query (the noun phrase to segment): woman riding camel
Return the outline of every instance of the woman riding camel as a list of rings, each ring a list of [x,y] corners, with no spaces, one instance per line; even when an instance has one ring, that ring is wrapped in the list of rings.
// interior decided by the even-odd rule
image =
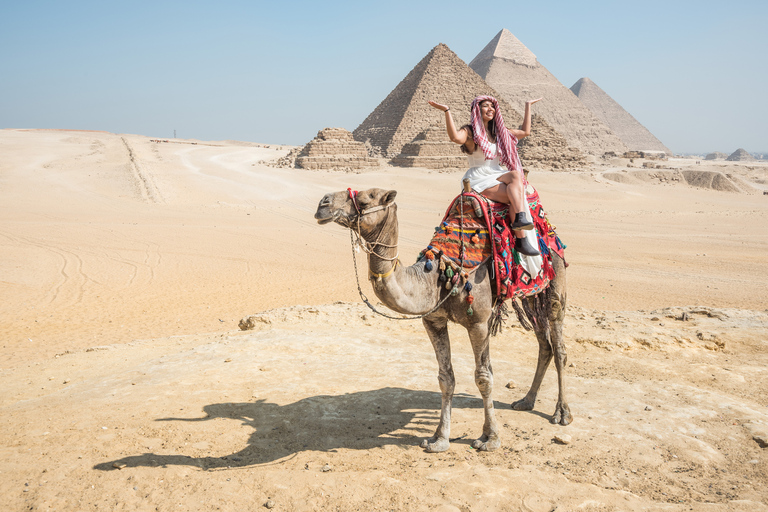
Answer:
[[[469,178],[472,189],[493,201],[510,204],[511,229],[516,233],[515,250],[525,255],[536,256],[541,253],[527,240],[522,231],[534,229],[528,213],[528,206],[524,191],[525,178],[517,150],[517,141],[531,134],[531,106],[542,98],[526,101],[523,124],[520,129],[506,129],[497,100],[490,96],[479,96],[473,100],[471,107],[471,122],[460,129],[456,129],[449,107],[432,101],[427,102],[433,107],[445,112],[447,133],[452,142],[462,145],[462,150],[468,154],[469,170],[465,173],[464,178]]]

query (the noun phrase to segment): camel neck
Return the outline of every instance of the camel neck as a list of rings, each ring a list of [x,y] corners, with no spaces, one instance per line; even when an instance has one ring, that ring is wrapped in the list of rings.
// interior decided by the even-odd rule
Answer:
[[[398,225],[396,208],[391,208],[386,217],[378,227],[364,237],[367,241],[368,249],[369,276],[374,292],[384,305],[400,314],[421,315],[430,310],[439,300],[439,287],[435,286],[437,281],[437,272],[424,274],[422,263],[406,267],[397,263]],[[425,290],[425,283],[430,283]]]
[[[396,212],[394,207],[390,207],[387,212],[387,215],[378,232],[373,233],[365,238],[369,245],[369,253],[368,257],[369,269],[372,276],[391,275],[395,269],[395,265],[398,254],[398,225]]]

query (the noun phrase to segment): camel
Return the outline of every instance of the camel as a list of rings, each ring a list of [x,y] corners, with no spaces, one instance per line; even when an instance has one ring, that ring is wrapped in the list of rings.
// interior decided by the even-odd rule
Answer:
[[[422,441],[421,446],[428,452],[441,452],[449,449],[451,408],[455,384],[447,322],[455,322],[467,329],[475,359],[475,381],[484,403],[484,422],[481,436],[471,444],[475,449],[486,451],[497,449],[501,443],[492,400],[493,378],[489,347],[490,330],[489,326],[495,297],[491,283],[489,264],[481,265],[471,276],[474,314],[467,313],[465,290],[447,299],[439,308],[430,312],[448,292],[438,281],[438,271],[426,271],[424,259],[406,268],[400,264],[398,257],[398,229],[396,191],[373,188],[355,194],[348,190],[326,194],[320,202],[314,217],[322,225],[333,222],[357,232],[364,242],[368,254],[369,276],[375,294],[384,305],[396,312],[408,315],[424,315],[422,321],[434,349],[439,367],[438,380],[442,395],[440,419],[434,435]],[[532,410],[542,381],[550,362],[554,358],[558,376],[558,397],[551,423],[567,425],[573,420],[565,397],[563,380],[567,357],[562,335],[562,325],[566,304],[565,263],[553,252],[553,265],[556,275],[546,292],[547,299],[537,304],[534,298],[526,298],[528,310],[547,311],[533,324],[539,347],[537,366],[531,387],[523,398],[510,405],[516,411]]]

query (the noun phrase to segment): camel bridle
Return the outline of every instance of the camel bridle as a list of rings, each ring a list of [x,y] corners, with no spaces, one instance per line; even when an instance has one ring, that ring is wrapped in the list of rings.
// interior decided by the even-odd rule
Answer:
[[[400,317],[395,317],[377,310],[371,303],[361,288],[357,266],[355,245],[362,247],[365,252],[376,256],[385,261],[394,261],[392,268],[384,274],[376,274],[369,270],[369,275],[379,281],[393,273],[400,262],[398,258],[399,251],[393,258],[384,258],[375,251],[376,247],[394,248],[398,245],[389,245],[378,242],[383,230],[383,226],[389,219],[391,210],[389,209],[394,203],[385,204],[365,209],[360,208],[357,201],[357,191],[347,188],[348,193],[357,213],[356,219],[350,219],[347,226],[350,231],[350,238],[357,286],[360,298],[373,312],[389,319],[398,320],[414,320],[423,318],[437,311],[453,294],[448,292],[443,299],[439,300],[435,306],[425,313],[416,316]],[[384,222],[375,242],[369,242],[360,236],[360,220],[362,216],[379,211],[387,209],[387,217]],[[464,240],[462,236],[461,242],[462,250],[460,251],[461,257],[460,268],[463,268],[465,254],[464,249]],[[461,219],[460,230],[463,231],[463,201],[460,201]],[[352,227],[352,220],[357,220],[357,232]],[[474,273],[478,267],[469,272]],[[353,239],[355,234],[358,240]]]
[[[384,205],[379,205],[369,208],[361,209],[357,201],[357,192],[348,187],[347,191],[357,213],[356,217],[352,219],[348,219],[348,224],[351,238],[353,233],[357,236],[357,240],[353,242],[353,248],[355,243],[364,250],[367,254],[371,254],[385,261],[395,261],[392,268],[387,274],[376,274],[372,276],[379,279],[392,273],[398,262],[399,250],[393,258],[384,257],[376,251],[376,247],[382,247],[388,249],[397,248],[397,245],[390,245],[379,242],[383,231],[383,225],[386,224],[390,216],[390,207],[395,203],[391,203]],[[360,223],[363,216],[380,211],[387,210],[387,216],[374,242],[370,242],[364,239],[360,233],[361,229]],[[357,222],[357,230],[352,229],[353,222]]]

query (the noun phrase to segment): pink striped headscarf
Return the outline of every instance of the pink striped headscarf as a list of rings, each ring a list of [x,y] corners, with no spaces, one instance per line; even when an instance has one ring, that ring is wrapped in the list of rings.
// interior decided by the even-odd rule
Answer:
[[[515,170],[522,172],[522,165],[519,158],[516,146],[518,141],[517,138],[506,129],[498,102],[494,97],[482,95],[475,98],[472,103],[471,108],[471,124],[473,132],[473,138],[475,142],[482,150],[487,160],[493,159],[493,155],[491,151],[491,144],[485,131],[484,125],[480,108],[480,104],[484,101],[488,100],[492,102],[495,112],[494,118],[491,122],[495,124],[496,131],[497,147],[500,154],[500,160],[510,171]]]

